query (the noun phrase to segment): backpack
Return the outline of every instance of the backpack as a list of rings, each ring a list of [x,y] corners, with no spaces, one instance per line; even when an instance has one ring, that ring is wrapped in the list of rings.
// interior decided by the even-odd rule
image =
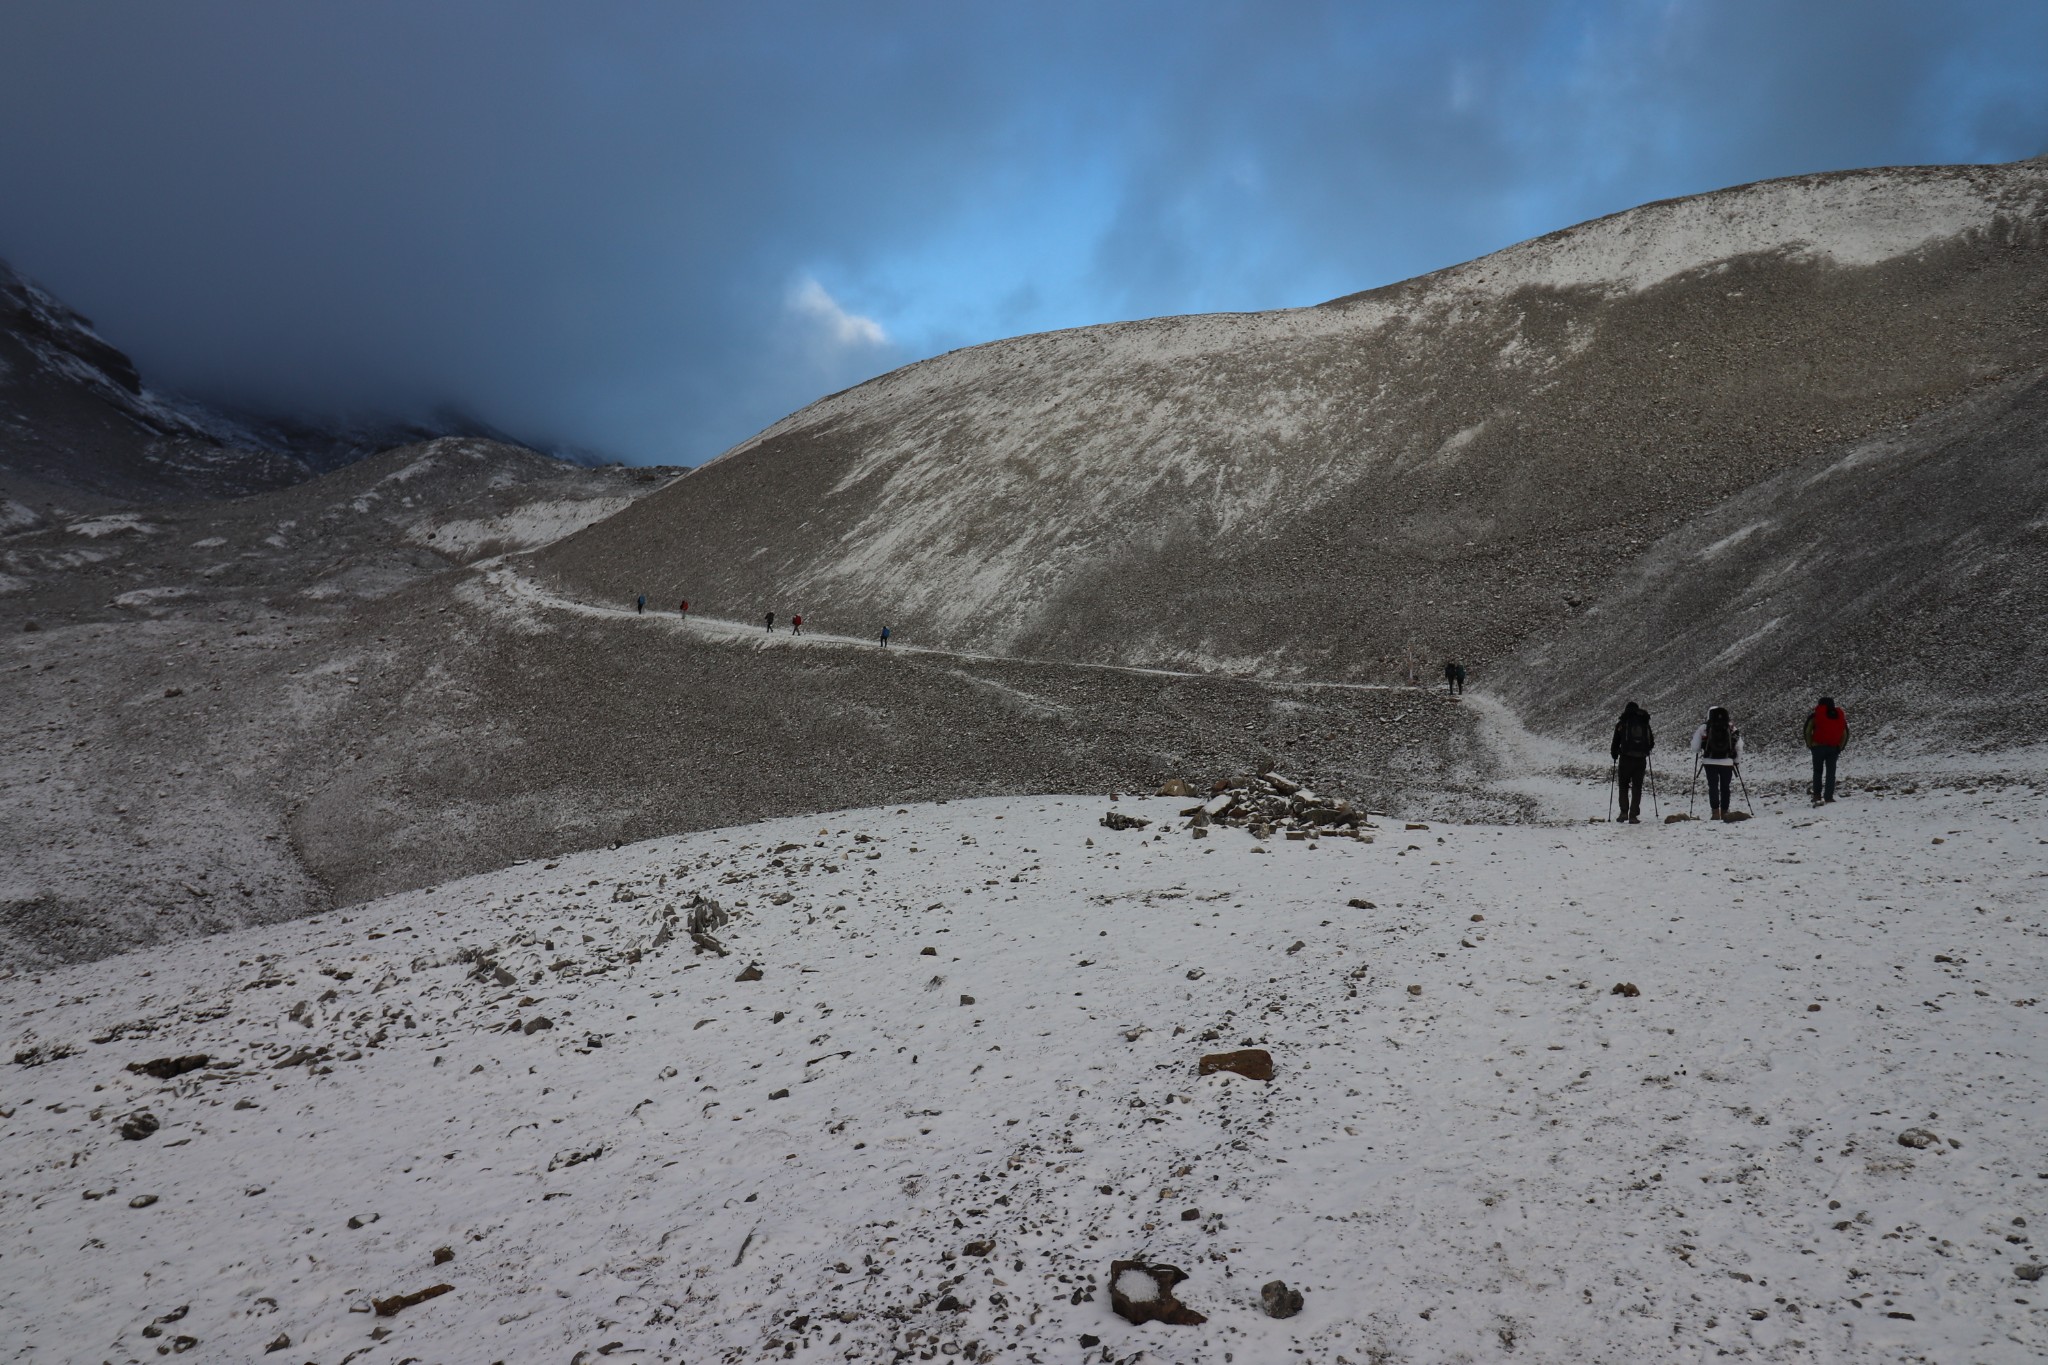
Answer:
[[[1702,752],[1704,758],[1732,760],[1735,756],[1736,731],[1727,717],[1713,717],[1707,723]]]
[[[1641,756],[1649,753],[1651,738],[1650,719],[1647,713],[1639,712],[1622,720],[1621,727],[1621,739],[1620,744],[1623,754],[1630,756]]]

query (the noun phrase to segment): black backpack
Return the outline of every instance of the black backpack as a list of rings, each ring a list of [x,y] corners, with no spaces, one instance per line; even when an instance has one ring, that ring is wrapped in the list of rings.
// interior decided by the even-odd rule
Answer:
[[[1621,723],[1620,747],[1623,754],[1629,756],[1642,756],[1649,753],[1651,742],[1650,716],[1645,712],[1639,712],[1634,715],[1624,717]]]
[[[1703,746],[1703,757],[1710,759],[1734,759],[1737,734],[1728,717],[1711,717],[1707,723]]]

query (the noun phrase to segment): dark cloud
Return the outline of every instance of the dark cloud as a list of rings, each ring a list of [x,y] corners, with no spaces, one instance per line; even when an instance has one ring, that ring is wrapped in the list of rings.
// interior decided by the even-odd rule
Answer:
[[[1434,268],[1591,215],[1743,180],[1850,165],[2011,158],[2048,150],[2048,10],[2031,3],[1444,3],[1425,8],[1302,3],[555,5],[497,3],[49,3],[0,11],[0,253],[96,317],[158,383],[275,407],[417,411],[451,403],[540,441],[586,444],[645,461],[700,461],[816,395],[924,353],[1023,330],[1154,313],[1304,304]]]

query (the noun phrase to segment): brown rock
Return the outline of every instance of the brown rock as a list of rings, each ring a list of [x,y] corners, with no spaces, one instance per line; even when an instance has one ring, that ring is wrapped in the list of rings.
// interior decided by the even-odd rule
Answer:
[[[1194,786],[1183,779],[1176,777],[1169,780],[1162,785],[1157,794],[1162,797],[1188,798],[1198,794]]]
[[[1119,1260],[1112,1263],[1109,1279],[1111,1307],[1121,1317],[1133,1324],[1160,1322],[1175,1325],[1199,1325],[1207,1321],[1206,1316],[1180,1303],[1172,1290],[1187,1279],[1187,1274],[1176,1267],[1131,1260]]]
[[[451,1247],[443,1246],[435,1249],[432,1255],[432,1263],[437,1266],[448,1263],[454,1259],[454,1253]]]
[[[1362,898],[1352,898],[1347,903],[1350,908],[1365,910],[1377,909],[1376,904]]]
[[[161,1058],[146,1062],[128,1064],[127,1070],[134,1073],[145,1074],[160,1080],[167,1080],[190,1071],[205,1067],[210,1060],[208,1054],[192,1054],[184,1056]]]
[[[1635,984],[1626,982],[1615,983],[1609,994],[1633,998],[1638,997],[1640,993],[1639,989]]]
[[[393,1316],[404,1309],[453,1291],[453,1286],[445,1283],[431,1286],[418,1292],[371,1300],[376,1316],[385,1317]]]
[[[986,1257],[992,1254],[995,1244],[993,1240],[980,1240],[966,1244],[963,1248],[963,1254],[972,1257]]]
[[[1265,1313],[1270,1317],[1281,1319],[1292,1317],[1301,1311],[1303,1300],[1302,1292],[1289,1288],[1284,1281],[1276,1279],[1265,1284],[1261,1290],[1261,1305]]]
[[[118,1127],[118,1132],[123,1139],[132,1141],[146,1139],[160,1128],[160,1121],[146,1109],[127,1116]]]
[[[1267,1050],[1254,1048],[1205,1055],[1199,1060],[1198,1075],[1207,1075],[1226,1071],[1259,1081],[1270,1081],[1274,1075],[1273,1059]]]
[[[751,964],[735,977],[735,982],[749,982],[763,980],[764,974],[758,966]]]

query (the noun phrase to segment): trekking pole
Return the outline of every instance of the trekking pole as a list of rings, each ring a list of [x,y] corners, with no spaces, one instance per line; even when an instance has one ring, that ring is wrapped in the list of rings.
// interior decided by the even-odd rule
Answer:
[[[1653,819],[1661,819],[1661,813],[1657,798],[1656,783],[1653,758],[1646,756],[1646,764],[1648,769],[1650,789],[1653,801]]]
[[[1607,809],[1607,821],[1612,823],[1613,815],[1613,809],[1618,771],[1618,759],[1610,767],[1610,781],[1608,794],[1609,798]]]
[[[1687,813],[1689,819],[1695,818],[1694,813],[1694,803],[1697,784],[1701,766],[1696,756],[1692,777],[1688,785],[1688,802]]]
[[[1746,805],[1748,806],[1750,815],[1754,817],[1754,807],[1747,789],[1746,780],[1742,775],[1738,763],[1735,767],[1735,774],[1742,787]]]

